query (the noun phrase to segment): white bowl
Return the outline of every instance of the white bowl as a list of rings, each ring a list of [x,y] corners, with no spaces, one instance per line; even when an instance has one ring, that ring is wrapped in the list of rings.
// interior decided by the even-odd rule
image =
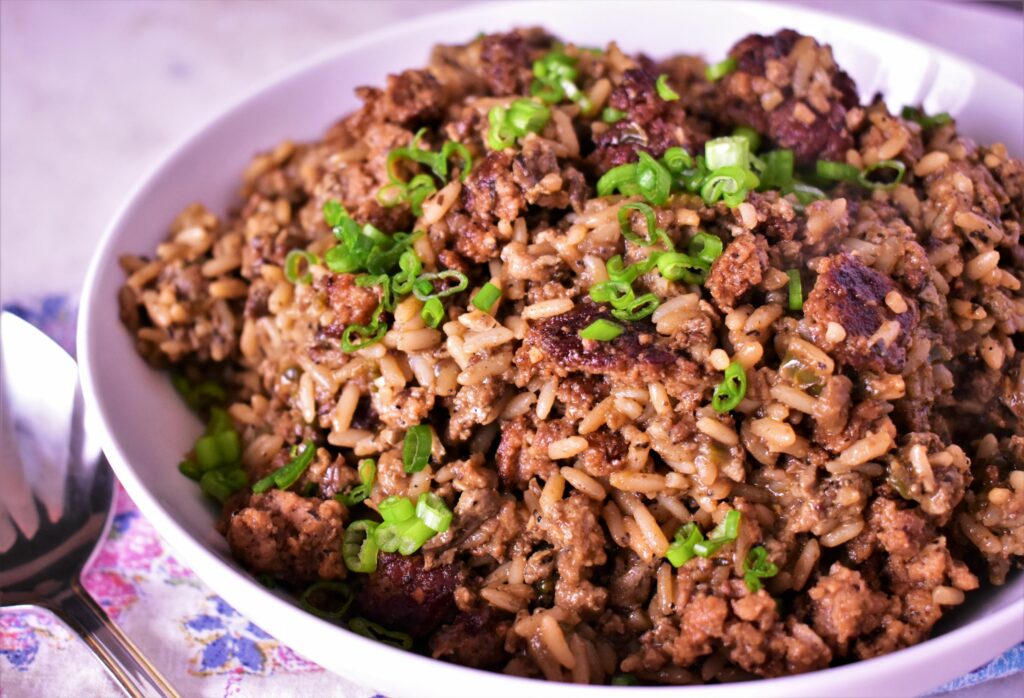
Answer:
[[[215,512],[175,467],[202,427],[172,389],[166,375],[150,370],[137,354],[118,318],[117,291],[124,277],[116,261],[121,253],[150,254],[178,212],[196,200],[223,214],[229,209],[248,158],[285,138],[316,139],[338,117],[357,105],[351,90],[359,84],[381,84],[388,73],[425,64],[432,43],[469,40],[479,31],[538,24],[580,44],[601,44],[614,38],[627,50],[662,56],[675,52],[700,53],[716,61],[744,34],[791,27],[832,44],[839,63],[854,76],[864,99],[880,90],[893,107],[922,103],[928,112],[950,111],[965,132],[980,142],[1004,141],[1016,155],[1023,150],[1024,97],[1020,88],[988,71],[892,33],[810,11],[745,3],[589,3],[584,6],[548,2],[477,6],[432,16],[359,39],[267,86],[210,123],[172,151],[133,194],[104,237],[92,261],[83,296],[78,339],[83,389],[109,460],[135,502],[184,562],[234,607],[304,656],[347,678],[395,696],[519,696],[572,698],[613,694],[619,698],[657,693],[679,696],[915,695],[983,664],[1024,637],[1024,577],[1003,587],[969,595],[970,602],[939,628],[945,633],[917,646],[879,658],[804,675],[744,684],[685,687],[583,687],[514,678],[451,665],[375,643],[303,612],[291,600],[263,588],[232,559],[224,540],[214,529]]]

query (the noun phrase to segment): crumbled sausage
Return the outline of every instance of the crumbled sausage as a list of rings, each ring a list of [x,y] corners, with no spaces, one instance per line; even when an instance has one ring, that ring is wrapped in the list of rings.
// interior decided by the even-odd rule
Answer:
[[[834,343],[825,338],[829,322],[838,323],[845,331],[845,340],[835,346],[835,353],[841,361],[857,369],[900,373],[905,365],[911,334],[918,321],[916,300],[904,295],[906,310],[897,314],[886,305],[886,295],[897,289],[895,283],[887,276],[867,266],[859,259],[846,252],[825,260],[812,290],[804,303],[804,312],[812,339],[822,347],[831,347]]]
[[[426,637],[448,619],[455,611],[454,592],[462,581],[463,573],[458,565],[446,564],[426,569],[422,555],[405,556],[395,553],[380,552],[376,571],[360,578],[363,582],[355,597],[355,607],[358,613],[391,629],[407,632],[414,637]]]
[[[750,288],[762,282],[763,273],[768,267],[767,245],[764,238],[745,233],[736,237],[725,249],[712,266],[705,285],[720,308],[730,311]]]

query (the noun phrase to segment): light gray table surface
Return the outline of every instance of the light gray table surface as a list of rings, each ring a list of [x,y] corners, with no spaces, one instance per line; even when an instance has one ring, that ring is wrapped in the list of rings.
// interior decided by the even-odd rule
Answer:
[[[136,183],[171,145],[286,66],[299,63],[347,38],[408,18],[465,4],[456,0],[331,2],[302,0],[284,2],[166,0],[145,2],[78,0],[0,0],[0,298],[5,300],[51,293],[78,294],[89,258],[112,215]],[[1009,9],[979,3],[961,4],[915,0],[860,0],[828,2],[791,2],[871,22],[932,43],[1024,84],[1024,24],[1019,3]],[[957,697],[997,698],[1024,695],[1024,674],[958,692]]]

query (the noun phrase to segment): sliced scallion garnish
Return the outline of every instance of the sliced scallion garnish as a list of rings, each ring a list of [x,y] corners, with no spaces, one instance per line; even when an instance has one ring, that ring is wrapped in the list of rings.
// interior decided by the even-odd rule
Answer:
[[[364,519],[350,523],[344,533],[342,545],[342,556],[346,566],[350,571],[361,573],[370,573],[376,570],[378,549],[374,533],[378,525],[376,522]]]
[[[600,318],[591,323],[585,328],[579,331],[579,336],[583,339],[597,341],[611,341],[624,332],[622,327],[606,319]]]
[[[262,493],[274,487],[284,490],[294,485],[311,464],[316,452],[316,447],[312,441],[308,440],[303,443],[300,452],[298,446],[293,447],[291,454],[293,458],[289,463],[274,471],[254,484],[252,488],[254,493]]]
[[[318,581],[307,588],[299,598],[300,605],[304,610],[326,620],[338,620],[344,617],[352,603],[354,596],[349,586],[343,582],[335,581]]]
[[[390,630],[374,622],[361,617],[354,617],[348,621],[348,626],[351,631],[374,640],[407,650],[412,648],[413,641],[412,637],[406,633]]]
[[[473,297],[471,301],[473,306],[484,312],[489,312],[502,294],[501,289],[491,282],[487,282]]]
[[[737,61],[733,58],[729,57],[715,64],[707,66],[705,70],[705,77],[710,82],[714,82],[734,71],[737,67]]]
[[[421,424],[412,427],[407,431],[403,445],[403,463],[405,472],[410,474],[421,471],[425,468],[430,458],[433,442],[433,437],[429,425]]]
[[[715,411],[722,413],[730,411],[739,405],[745,395],[747,387],[746,371],[741,364],[733,362],[725,369],[723,381],[716,386],[713,393],[712,406]]]
[[[795,269],[791,269],[786,272],[789,278],[788,287],[788,302],[790,310],[798,311],[802,309],[804,300],[803,298],[802,283],[799,271]]]
[[[668,85],[668,74],[660,74],[656,81],[655,86],[657,93],[661,99],[667,102],[679,100],[681,96]]]
[[[763,587],[761,579],[774,577],[778,572],[778,567],[769,559],[767,550],[762,546],[755,546],[748,551],[743,564],[745,584],[751,593],[756,593]]]

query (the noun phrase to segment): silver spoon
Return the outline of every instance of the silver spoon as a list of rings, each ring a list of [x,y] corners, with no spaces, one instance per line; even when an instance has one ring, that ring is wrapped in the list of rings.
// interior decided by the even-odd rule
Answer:
[[[81,572],[87,567],[112,518],[115,478],[101,451],[86,435],[82,399],[74,360],[45,335],[21,319],[5,311],[0,318],[0,512],[0,606],[41,606],[54,612],[81,636],[117,682],[132,696],[178,696],[176,692],[86,592],[81,583]]]

